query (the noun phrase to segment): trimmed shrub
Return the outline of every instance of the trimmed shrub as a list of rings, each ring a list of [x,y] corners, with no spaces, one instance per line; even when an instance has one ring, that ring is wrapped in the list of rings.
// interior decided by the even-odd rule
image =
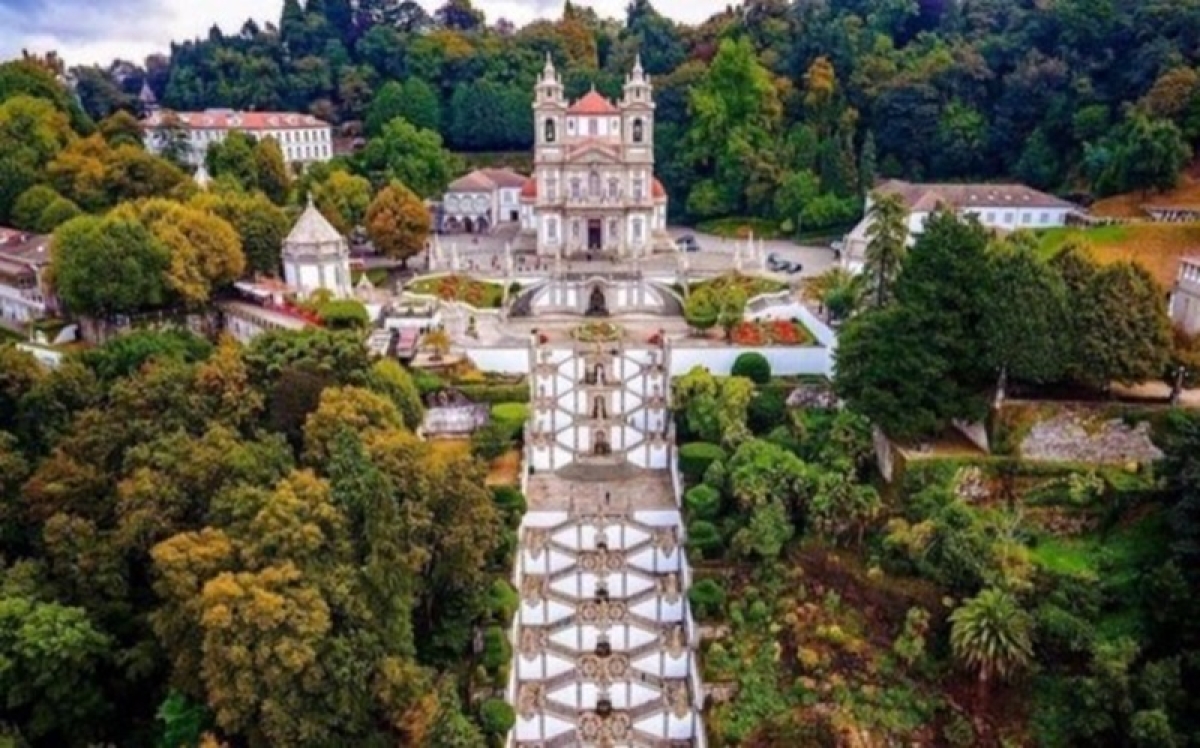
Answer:
[[[513,440],[519,437],[528,418],[528,406],[521,402],[506,402],[493,405],[491,409],[491,420],[504,426],[508,434],[508,439]]]
[[[776,428],[785,425],[787,418],[786,395],[777,389],[762,389],[757,392],[750,402],[747,413],[748,426],[755,435],[760,436],[768,434]]]
[[[519,596],[513,587],[504,579],[495,579],[489,589],[487,600],[488,611],[493,620],[501,624],[506,625],[511,621],[519,606],[520,602]]]
[[[694,584],[688,595],[693,611],[697,618],[704,619],[718,617],[723,610],[726,600],[726,591],[720,583],[711,579],[702,579]]]
[[[691,518],[702,520],[710,520],[715,519],[721,514],[722,495],[717,489],[705,484],[701,484],[688,489],[685,495],[685,503]],[[712,463],[716,465],[721,463]]]
[[[495,672],[509,663],[511,655],[511,648],[505,634],[505,629],[498,625],[491,625],[484,632],[483,665],[490,672]]]
[[[465,384],[455,384],[455,389],[459,390],[465,397],[474,402],[493,404],[506,403],[528,403],[530,399],[529,384]]]
[[[693,483],[700,482],[709,466],[714,462],[726,460],[727,454],[719,445],[703,442],[693,442],[682,446],[679,450],[679,467],[684,476]]]
[[[369,315],[365,306],[360,302],[353,300],[332,300],[318,305],[316,312],[325,326],[332,330],[347,329],[363,329],[367,327],[370,321]]]
[[[414,382],[419,392],[422,397],[440,391],[446,387],[445,382],[438,376],[428,371],[420,369],[414,369],[412,372]]]
[[[739,355],[732,366],[731,375],[745,377],[760,385],[768,383],[771,377],[771,368],[769,362],[762,354],[755,352],[747,352]]]
[[[499,509],[506,514],[520,516],[526,509],[526,499],[520,490],[515,487],[506,485],[493,487],[493,499]]]
[[[699,553],[705,558],[716,558],[720,556],[723,550],[723,542],[719,531],[710,521],[698,520],[689,524],[687,546]]]
[[[471,451],[473,455],[482,460],[489,462],[496,459],[502,455],[509,449],[511,442],[508,427],[504,424],[493,420],[476,430],[471,436]]]
[[[515,711],[507,702],[501,699],[491,698],[482,702],[479,711],[479,718],[481,726],[486,734],[494,736],[502,736],[508,733],[515,724]]]

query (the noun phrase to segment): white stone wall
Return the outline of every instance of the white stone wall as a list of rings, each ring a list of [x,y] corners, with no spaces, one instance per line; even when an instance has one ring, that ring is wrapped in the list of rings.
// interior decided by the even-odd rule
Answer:
[[[288,286],[296,289],[302,297],[306,297],[318,290],[325,289],[331,292],[335,298],[349,298],[352,294],[351,274],[348,255],[340,257],[324,257],[316,259],[306,259],[285,257],[283,261],[285,281]]]

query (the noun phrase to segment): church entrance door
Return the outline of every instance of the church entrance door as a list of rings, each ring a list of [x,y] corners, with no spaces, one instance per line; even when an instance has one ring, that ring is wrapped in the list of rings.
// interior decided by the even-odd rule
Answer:
[[[598,219],[590,219],[588,222],[588,235],[587,233],[588,242],[587,246],[589,251],[602,249],[602,222]]]

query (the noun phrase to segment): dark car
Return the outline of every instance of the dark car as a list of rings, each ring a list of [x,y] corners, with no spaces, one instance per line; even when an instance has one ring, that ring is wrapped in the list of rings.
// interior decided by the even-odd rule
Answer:
[[[696,252],[700,250],[700,247],[694,236],[689,234],[677,238],[675,242],[677,248],[687,252]]]
[[[774,272],[793,274],[804,271],[801,263],[787,260],[780,258],[776,253],[771,253],[767,258],[767,263],[768,269]]]

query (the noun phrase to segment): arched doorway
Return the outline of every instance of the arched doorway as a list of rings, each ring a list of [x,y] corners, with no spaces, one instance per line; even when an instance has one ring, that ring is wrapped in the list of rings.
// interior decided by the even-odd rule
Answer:
[[[605,317],[609,316],[606,294],[600,283],[598,283],[592,286],[588,297],[588,301],[585,316],[596,317]]]

